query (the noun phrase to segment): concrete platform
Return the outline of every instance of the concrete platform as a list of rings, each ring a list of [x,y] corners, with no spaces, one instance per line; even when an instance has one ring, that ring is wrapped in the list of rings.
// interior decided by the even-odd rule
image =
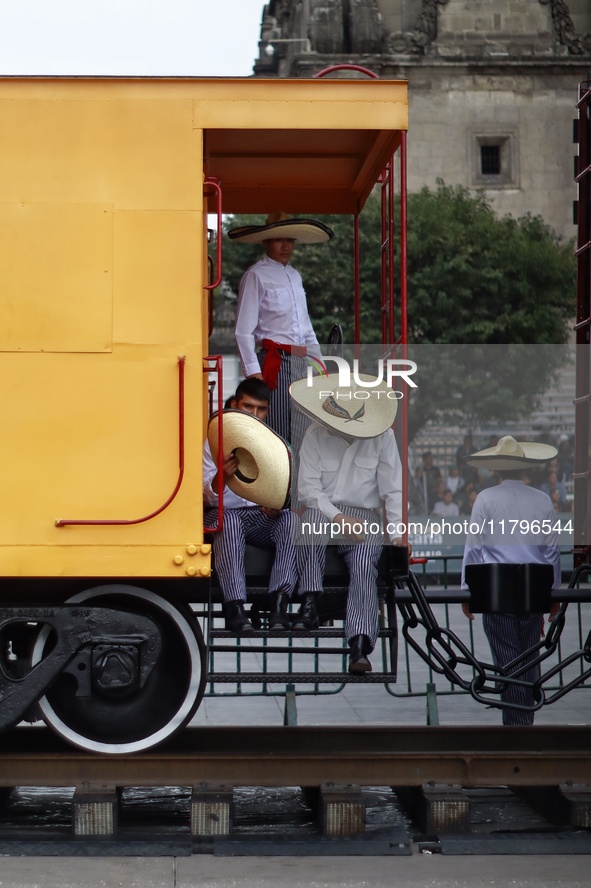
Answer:
[[[1,858],[0,863],[0,888],[145,888],[284,888],[358,888],[369,885],[373,888],[457,888],[488,888],[507,884],[516,888],[582,888],[588,886],[589,856],[490,856],[452,857],[418,852],[409,857],[339,857],[220,858],[209,855],[173,858]]]

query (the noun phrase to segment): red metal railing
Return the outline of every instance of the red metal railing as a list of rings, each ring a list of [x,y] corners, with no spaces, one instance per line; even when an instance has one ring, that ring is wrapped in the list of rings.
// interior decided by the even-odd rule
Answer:
[[[217,274],[210,274],[214,279],[204,287],[207,291],[212,291],[218,287],[222,279],[222,192],[220,180],[208,176],[204,181],[204,193],[214,192],[216,199],[216,262]]]
[[[215,373],[215,380],[210,382],[210,392],[209,415],[217,411],[218,415],[217,442],[218,446],[217,467],[219,480],[223,479],[223,410],[224,406],[223,393],[223,360],[221,355],[214,355],[205,357],[204,373]],[[205,533],[216,533],[221,531],[223,526],[223,500],[224,484],[218,483],[217,525],[203,529]],[[213,395],[214,389],[217,394],[217,401],[216,410],[214,410]],[[215,366],[207,366],[207,362],[211,363]]]

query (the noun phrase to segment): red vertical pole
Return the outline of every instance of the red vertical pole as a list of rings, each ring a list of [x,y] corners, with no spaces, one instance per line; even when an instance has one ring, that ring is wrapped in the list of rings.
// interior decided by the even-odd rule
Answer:
[[[400,269],[399,273],[400,291],[400,330],[399,335],[402,346],[401,353],[403,358],[407,357],[408,349],[408,297],[407,274],[408,270],[407,259],[407,145],[406,132],[402,132],[400,150]],[[406,525],[408,516],[408,406],[409,386],[404,382],[404,397],[401,402],[402,426],[400,440],[400,445],[402,462],[403,518]],[[408,543],[407,534],[404,543]]]
[[[359,212],[354,215],[354,344],[360,345],[360,257],[359,232]]]
[[[408,293],[407,276],[408,272],[407,251],[407,132],[401,132],[400,159],[400,286],[401,299],[400,312],[400,334],[401,342],[406,345],[408,341]]]

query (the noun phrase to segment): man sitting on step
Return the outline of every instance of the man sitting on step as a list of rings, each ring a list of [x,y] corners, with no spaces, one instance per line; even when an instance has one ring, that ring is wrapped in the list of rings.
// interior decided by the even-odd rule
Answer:
[[[269,586],[271,600],[270,629],[284,629],[289,627],[287,607],[296,584],[296,560],[293,535],[296,516],[288,509],[260,505],[235,492],[237,488],[257,500],[257,493],[265,493],[263,486],[278,496],[277,506],[284,505],[289,493],[289,455],[287,445],[265,423],[269,405],[269,391],[265,381],[252,377],[242,381],[228,404],[231,409],[223,418],[224,436],[223,471],[219,473],[210,442],[216,447],[217,437],[210,432],[203,451],[203,491],[206,508],[204,522],[206,527],[215,527],[218,522],[218,495],[221,483],[224,489],[222,530],[213,534],[213,551],[216,569],[222,592],[226,629],[235,633],[253,632],[253,628],[244,610],[246,598],[245,551],[247,544],[276,550]],[[252,479],[245,476],[252,458],[256,464],[258,456],[264,456],[267,468]],[[236,411],[250,414],[258,423],[236,415]]]
[[[392,427],[398,402],[389,396],[387,387],[370,376],[359,378],[369,384],[362,390],[363,398],[356,399],[350,387],[339,388],[338,374],[295,381],[290,388],[290,394],[301,410],[316,421],[308,429],[299,452],[298,497],[306,509],[301,518],[297,549],[302,605],[293,628],[310,629],[318,625],[316,597],[322,591],[327,544],[336,544],[349,569],[349,583],[344,627],[350,650],[349,673],[371,672],[369,657],[375,646],[379,631],[379,609],[377,583],[378,569],[386,529],[393,545],[401,545],[400,528],[402,516],[402,467]],[[386,522],[379,512],[384,507]]]

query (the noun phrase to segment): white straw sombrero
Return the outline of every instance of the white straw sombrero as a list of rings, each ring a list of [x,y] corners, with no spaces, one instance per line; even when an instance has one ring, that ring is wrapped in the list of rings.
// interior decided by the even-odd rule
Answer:
[[[287,238],[294,239],[297,243],[308,244],[321,243],[332,239],[334,233],[329,227],[318,221],[302,218],[290,218],[285,212],[276,212],[269,215],[264,225],[241,226],[228,231],[229,238],[242,243],[261,243],[267,239],[278,238]]]
[[[391,427],[396,417],[398,402],[392,389],[383,381],[378,383],[376,377],[359,373],[358,380],[369,385],[363,386],[354,382],[351,386],[339,386],[339,373],[296,380],[290,387],[290,395],[301,410],[308,416],[327,427],[350,437],[363,438],[377,437]]]
[[[291,481],[291,457],[289,448],[285,441],[263,422],[252,415],[239,410],[229,409],[223,411],[223,450],[225,454],[235,453],[239,461],[238,471],[228,482],[228,487],[236,494],[256,504],[275,509],[281,509],[285,507],[289,498]],[[214,414],[209,422],[208,439],[214,461],[218,461],[218,434],[219,414]]]
[[[474,466],[488,469],[492,471],[509,471],[516,470],[529,464],[541,464],[553,459],[557,454],[557,450],[554,446],[535,442],[518,442],[513,436],[505,436],[499,439],[495,446],[487,448],[465,457],[464,461]]]

